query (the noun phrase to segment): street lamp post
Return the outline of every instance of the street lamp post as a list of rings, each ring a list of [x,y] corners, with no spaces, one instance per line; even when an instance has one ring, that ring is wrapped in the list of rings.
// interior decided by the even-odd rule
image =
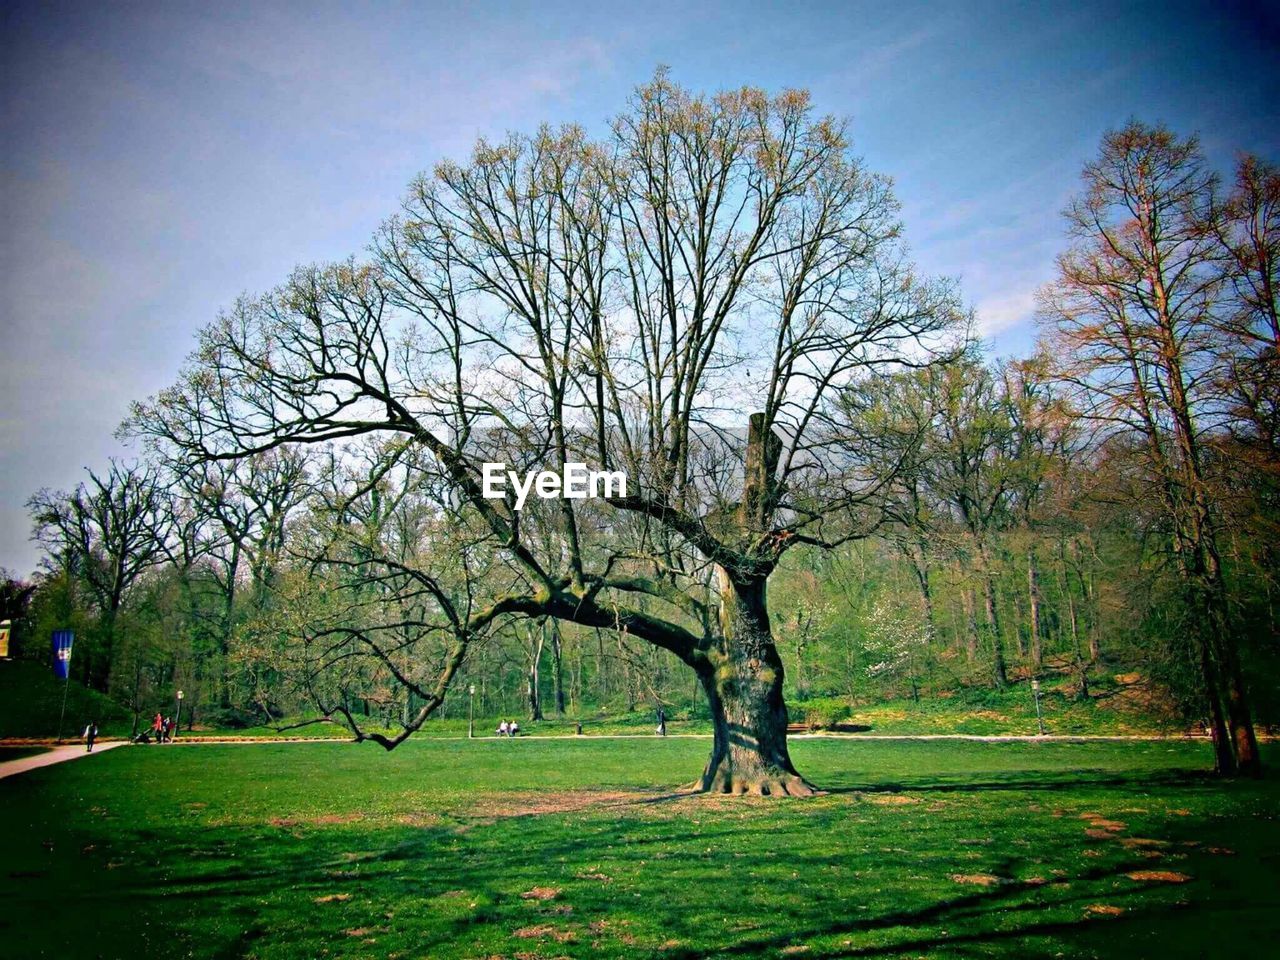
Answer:
[[[1033,679],[1031,682],[1035,703],[1036,713],[1037,717],[1038,733],[1041,736],[1046,735],[1041,712],[1040,699],[1040,683],[1038,679]]]
[[[471,684],[469,687],[469,716],[468,739],[474,738],[474,707],[475,685]]]
[[[177,708],[174,726],[173,739],[176,740],[180,727],[182,703],[185,694],[182,690],[178,690],[176,695],[177,701]]]

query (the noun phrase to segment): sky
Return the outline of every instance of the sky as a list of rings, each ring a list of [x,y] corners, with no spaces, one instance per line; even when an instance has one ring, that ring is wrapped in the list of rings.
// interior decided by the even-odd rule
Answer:
[[[294,266],[358,255],[416,174],[444,158],[464,158],[476,138],[574,121],[597,133],[660,64],[686,88],[709,91],[744,85],[809,89],[818,110],[848,119],[855,152],[895,181],[908,242],[922,274],[955,276],[994,355],[1022,354],[1034,345],[1034,291],[1053,278],[1054,258],[1064,245],[1061,212],[1104,133],[1134,118],[1199,135],[1211,163],[1228,173],[1240,150],[1280,161],[1280,4],[1272,2],[845,3],[357,3],[7,2],[0,4],[0,568],[28,577],[40,561],[25,503],[39,488],[70,489],[113,456],[137,456],[114,435],[130,404],[171,384],[199,329],[242,294],[264,292],[284,280]]]

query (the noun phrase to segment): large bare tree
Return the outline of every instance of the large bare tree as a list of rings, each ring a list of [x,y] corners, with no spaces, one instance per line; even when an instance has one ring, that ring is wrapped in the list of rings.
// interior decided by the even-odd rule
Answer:
[[[715,720],[714,747],[699,785],[705,790],[775,794],[809,793],[788,755],[782,665],[774,644],[766,595],[768,579],[786,550],[800,544],[829,547],[874,530],[884,476],[851,445],[839,395],[866,377],[931,360],[933,343],[957,314],[950,286],[921,281],[906,258],[890,184],[853,157],[842,125],[814,115],[806,94],[745,89],[698,97],[657,74],[598,141],[574,126],[478,145],[467,163],[443,163],[413,184],[400,213],[379,232],[368,260],[301,271],[270,296],[242,302],[207,329],[179,384],[137,409],[131,426],[198,460],[236,459],[283,445],[380,437],[385,457],[407,457],[457,534],[471,537],[452,557],[485,566],[487,582],[458,593],[439,569],[446,559],[364,555],[432,599],[422,607],[457,640],[438,677],[445,683],[469,644],[512,617],[550,618],[619,632],[669,651],[698,675]],[[602,499],[485,499],[479,465],[492,460],[522,470],[578,462],[627,475],[627,488]],[[444,687],[423,687],[426,715]]]
[[[1195,138],[1180,138],[1165,128],[1134,123],[1104,136],[1098,158],[1084,167],[1084,189],[1065,212],[1073,246],[1059,258],[1059,279],[1042,293],[1042,313],[1050,325],[1061,378],[1080,387],[1080,407],[1106,437],[1139,440],[1149,480],[1141,495],[1159,497],[1170,548],[1183,584],[1186,628],[1202,670],[1220,772],[1259,772],[1260,763],[1238,649],[1238,625],[1231,614],[1218,539],[1220,520],[1207,454],[1215,428],[1231,418],[1229,397],[1224,393],[1223,356],[1235,352],[1222,330],[1236,324],[1220,234],[1214,224],[1215,176],[1206,166]]]

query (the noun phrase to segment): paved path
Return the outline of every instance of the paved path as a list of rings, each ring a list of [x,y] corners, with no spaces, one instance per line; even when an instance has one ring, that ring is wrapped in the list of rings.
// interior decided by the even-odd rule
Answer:
[[[0,762],[0,779],[20,774],[37,768],[72,760],[91,755],[82,743],[55,747],[41,753],[5,762]],[[96,744],[93,753],[98,753],[124,745],[125,741],[109,741]]]
[[[990,742],[1195,742],[1209,740],[1207,735],[1173,734],[1169,735],[1147,734],[1120,735],[1056,734],[1037,735],[1033,734],[978,735],[974,734],[882,734],[860,733],[788,733],[788,740],[805,739],[910,741],[915,740],[948,740]],[[471,738],[464,736],[421,736],[413,742],[472,740],[562,741],[585,741],[607,739],[638,739],[653,740],[664,739],[652,733],[638,734],[587,734],[579,736],[572,734],[522,734],[514,739],[489,733]],[[190,736],[173,741],[172,745],[302,743],[356,743],[352,737],[323,737],[291,738]],[[665,739],[712,739],[709,733],[668,733]],[[1259,734],[1259,741],[1272,742],[1276,737]]]

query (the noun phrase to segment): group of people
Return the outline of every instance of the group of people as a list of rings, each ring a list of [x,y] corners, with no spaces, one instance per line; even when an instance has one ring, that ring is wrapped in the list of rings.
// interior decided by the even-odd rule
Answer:
[[[150,742],[163,743],[172,741],[176,725],[173,717],[164,717],[158,712],[152,720],[149,735],[145,732],[138,737],[139,742]]]
[[[499,725],[496,732],[499,737],[515,737],[519,735],[520,729],[518,722],[513,720],[509,722],[504,720]]]

